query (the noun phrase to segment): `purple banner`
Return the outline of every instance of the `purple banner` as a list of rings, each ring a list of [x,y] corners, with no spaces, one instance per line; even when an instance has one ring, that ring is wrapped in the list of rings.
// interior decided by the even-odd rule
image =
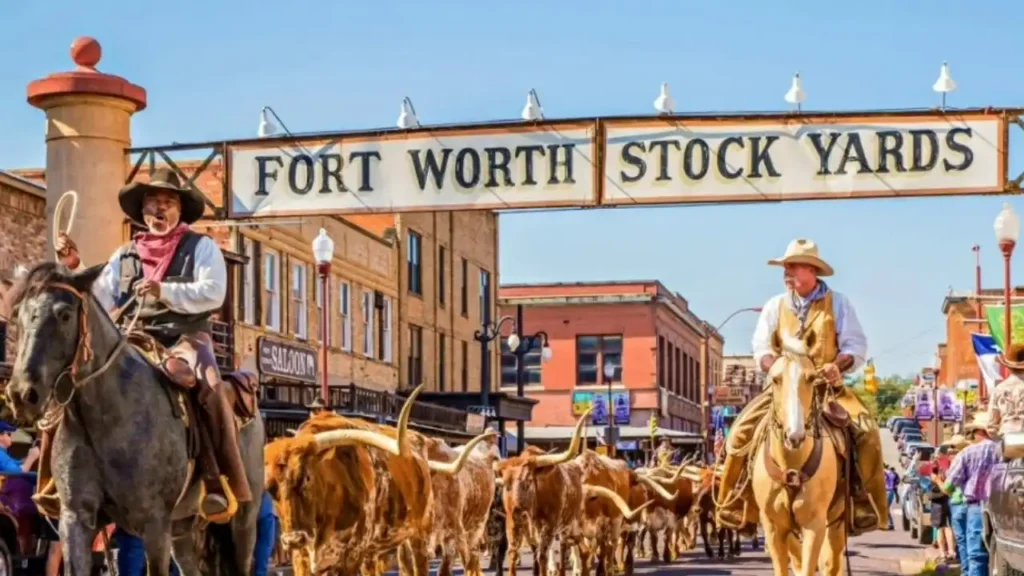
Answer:
[[[933,391],[929,389],[920,389],[915,392],[915,418],[918,420],[930,420],[934,419],[935,415],[933,403]]]
[[[938,405],[937,409],[939,420],[949,422],[956,422],[960,420],[958,406],[958,401],[956,397],[956,391],[948,388],[941,388],[936,391],[938,399]]]

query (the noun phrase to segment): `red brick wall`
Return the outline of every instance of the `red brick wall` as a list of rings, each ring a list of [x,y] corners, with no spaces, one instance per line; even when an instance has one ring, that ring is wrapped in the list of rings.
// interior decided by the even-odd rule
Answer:
[[[572,391],[577,388],[576,337],[587,335],[623,335],[622,381],[631,394],[632,412],[656,410],[658,406],[655,356],[656,352],[653,305],[645,303],[626,303],[621,304],[526,306],[524,310],[524,330],[528,335],[544,330],[548,335],[553,357],[543,364],[541,374],[542,386],[529,386],[526,395],[539,401],[533,411],[532,426],[567,426],[575,423],[571,405]],[[516,306],[503,306],[498,310],[501,316],[509,315],[515,317]],[[577,389],[604,391],[605,387],[582,386]],[[502,337],[506,339],[511,327],[507,324]],[[642,425],[646,416],[634,417]],[[514,391],[515,386],[506,386],[503,390]],[[508,295],[502,287],[502,297]]]
[[[46,255],[45,197],[16,188],[0,181],[0,279],[9,279],[17,265],[30,266],[44,259]],[[8,330],[8,339],[6,347],[6,357],[0,357],[0,362],[9,362],[13,356],[14,342],[14,330]],[[5,302],[0,307],[0,314],[6,315],[8,310]],[[0,298],[5,289],[0,285]]]

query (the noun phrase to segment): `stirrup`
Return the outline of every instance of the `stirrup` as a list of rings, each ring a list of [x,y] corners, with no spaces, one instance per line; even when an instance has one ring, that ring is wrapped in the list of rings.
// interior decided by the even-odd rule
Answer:
[[[205,482],[200,482],[201,487],[199,499],[199,513],[206,521],[216,524],[225,524],[230,521],[237,511],[238,507],[238,501],[230,487],[227,477],[221,474],[218,479],[226,500],[227,504],[225,511],[207,516],[202,509],[202,505],[206,498],[207,494]]]

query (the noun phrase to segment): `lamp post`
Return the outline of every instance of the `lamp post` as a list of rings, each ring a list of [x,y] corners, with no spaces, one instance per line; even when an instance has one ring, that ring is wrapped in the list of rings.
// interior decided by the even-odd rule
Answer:
[[[1011,258],[1020,230],[1020,220],[1009,203],[1004,203],[1003,208],[996,218],[994,224],[994,229],[998,243],[1004,258],[1004,293],[1005,307],[1004,330],[1004,352],[1009,349],[1012,339],[1012,329]],[[979,388],[979,402],[983,404],[987,396],[983,383]]]
[[[710,366],[710,354],[709,339],[706,333],[703,340],[704,355],[704,367],[705,375],[702,393],[702,418],[704,422],[704,443],[706,453],[714,455],[714,437],[711,432],[713,423],[712,418],[713,414],[712,410],[713,402],[710,384],[713,376]],[[762,312],[762,307],[748,307],[735,310],[729,315],[715,328],[715,332],[720,332],[724,326],[736,316],[745,312],[753,312],[758,313]]]
[[[488,411],[490,406],[489,396],[490,388],[490,370],[489,343],[499,337],[503,324],[515,320],[510,316],[504,316],[496,323],[490,323],[486,317],[481,329],[474,332],[474,339],[480,343],[481,359],[481,384],[480,399],[485,415],[485,426]],[[504,453],[505,446],[504,429],[499,423],[501,429],[499,431],[501,447]],[[508,454],[503,454],[504,458]]]
[[[607,383],[608,395],[606,412],[607,414],[607,427],[608,435],[609,455],[614,458],[616,454],[616,441],[614,435],[614,428],[615,424],[614,417],[614,407],[612,397],[612,384],[615,375],[616,369],[615,365],[610,362],[606,362],[603,367],[603,373]]]
[[[542,363],[550,360],[552,356],[552,351],[548,343],[548,336],[546,332],[540,331],[532,335],[523,336],[523,305],[517,305],[516,330],[508,337],[507,342],[510,351],[516,355],[517,362],[516,367],[516,375],[517,397],[521,398],[525,396],[525,378],[524,359],[527,353],[539,344],[542,346],[541,357]],[[517,424],[517,455],[521,455],[525,445],[525,421],[519,420]]]
[[[312,251],[317,264],[317,268],[321,289],[320,345],[320,380],[321,387],[320,401],[325,409],[329,404],[328,367],[328,346],[329,316],[328,312],[329,276],[335,247],[333,241],[327,234],[325,229],[321,228],[318,235],[312,242]]]

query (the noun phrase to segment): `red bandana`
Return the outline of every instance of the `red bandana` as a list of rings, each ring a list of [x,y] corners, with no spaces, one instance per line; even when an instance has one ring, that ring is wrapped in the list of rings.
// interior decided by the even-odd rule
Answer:
[[[141,232],[133,236],[137,252],[141,260],[145,279],[159,282],[163,280],[172,261],[179,243],[189,228],[187,224],[181,223],[166,235],[158,235],[147,232]]]

